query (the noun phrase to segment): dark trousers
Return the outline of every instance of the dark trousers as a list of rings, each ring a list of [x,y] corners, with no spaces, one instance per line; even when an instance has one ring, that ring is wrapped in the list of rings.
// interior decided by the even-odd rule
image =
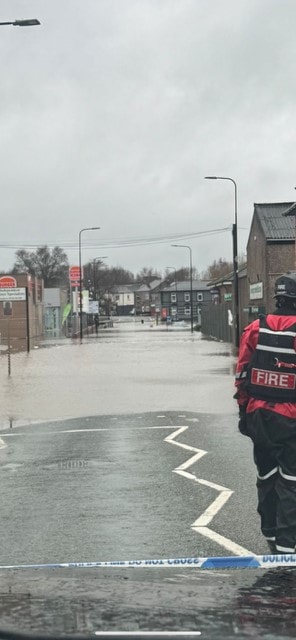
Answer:
[[[260,409],[247,415],[247,434],[252,440],[254,444],[254,459],[258,473],[257,481],[258,503],[258,512],[261,518],[261,530],[266,539],[275,541],[277,550],[288,553],[294,553],[296,545],[296,420],[292,420],[274,412]]]

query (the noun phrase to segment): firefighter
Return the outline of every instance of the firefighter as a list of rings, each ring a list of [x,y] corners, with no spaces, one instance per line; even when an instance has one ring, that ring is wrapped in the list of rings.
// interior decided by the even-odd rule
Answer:
[[[239,407],[239,431],[253,440],[254,450],[254,459],[257,469],[258,512],[261,519],[261,530],[272,553],[294,553],[296,544],[296,272],[287,272],[275,281],[275,291],[276,309],[274,313],[261,316],[246,327],[242,335],[236,372],[236,397]]]

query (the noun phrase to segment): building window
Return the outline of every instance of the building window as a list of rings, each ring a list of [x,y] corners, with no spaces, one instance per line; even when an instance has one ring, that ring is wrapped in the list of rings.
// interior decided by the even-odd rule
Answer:
[[[38,302],[42,302],[42,284],[37,283],[37,300]]]
[[[203,300],[203,293],[199,293],[198,292],[197,297],[198,302],[202,302]]]
[[[190,302],[190,293],[186,292],[185,294],[184,292],[184,301],[186,302]]]
[[[6,316],[12,316],[12,302],[8,301],[4,301],[6,302],[3,302],[3,315]]]
[[[176,293],[171,293],[171,302],[176,302]]]
[[[172,316],[176,316],[177,314],[177,308],[173,306],[171,308],[171,314]]]
[[[186,307],[185,310],[185,315],[190,315],[191,313],[191,309],[190,307]]]

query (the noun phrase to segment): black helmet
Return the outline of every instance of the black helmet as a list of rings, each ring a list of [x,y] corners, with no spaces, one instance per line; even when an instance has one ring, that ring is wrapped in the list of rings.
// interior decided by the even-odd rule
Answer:
[[[275,282],[275,298],[282,297],[296,300],[296,272],[288,272],[279,277]]]

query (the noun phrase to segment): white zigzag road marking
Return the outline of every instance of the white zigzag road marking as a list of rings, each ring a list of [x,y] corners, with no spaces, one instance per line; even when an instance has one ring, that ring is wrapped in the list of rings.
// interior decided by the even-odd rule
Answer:
[[[196,532],[212,540],[222,546],[236,555],[253,555],[253,553],[237,544],[231,540],[219,534],[208,527],[214,517],[225,504],[234,492],[225,487],[201,478],[197,478],[195,474],[188,471],[191,466],[209,452],[175,440],[175,438],[188,429],[188,426],[182,426],[164,439],[164,441],[194,453],[184,463],[173,469],[173,472],[201,485],[209,487],[219,492],[219,494],[215,499],[203,513],[191,526]]]

